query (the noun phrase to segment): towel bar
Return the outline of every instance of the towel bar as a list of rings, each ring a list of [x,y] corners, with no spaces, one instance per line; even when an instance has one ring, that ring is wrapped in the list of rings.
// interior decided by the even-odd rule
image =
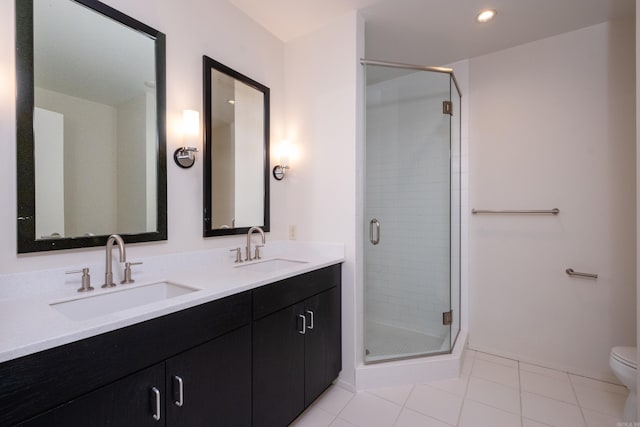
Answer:
[[[554,208],[550,210],[482,210],[472,209],[472,214],[547,214],[558,215],[560,211],[558,208]]]
[[[595,274],[587,273],[575,272],[572,268],[568,268],[565,270],[568,275],[573,277],[574,276],[589,278],[597,279],[599,275]]]

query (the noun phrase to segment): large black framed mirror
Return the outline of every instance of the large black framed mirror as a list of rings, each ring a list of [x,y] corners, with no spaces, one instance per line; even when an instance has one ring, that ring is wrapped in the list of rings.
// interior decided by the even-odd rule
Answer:
[[[17,252],[23,253],[104,245],[110,234],[120,234],[126,243],[167,240],[166,139],[166,52],[164,34],[96,0],[15,0],[16,11],[17,151]]]
[[[243,234],[252,226],[260,226],[265,231],[269,231],[269,119],[270,92],[269,88],[207,56],[203,56],[204,134],[204,227],[203,233],[204,237]]]

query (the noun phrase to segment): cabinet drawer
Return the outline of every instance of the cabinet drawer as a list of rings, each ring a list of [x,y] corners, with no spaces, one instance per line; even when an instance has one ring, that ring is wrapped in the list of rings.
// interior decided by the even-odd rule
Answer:
[[[253,320],[259,319],[269,314],[299,302],[309,297],[336,286],[340,283],[341,277],[341,265],[337,264],[322,269],[306,273],[254,289],[253,294]]]
[[[245,292],[127,327],[20,358],[0,364],[0,425],[12,424],[47,410],[152,365],[249,323],[251,314],[251,292]]]

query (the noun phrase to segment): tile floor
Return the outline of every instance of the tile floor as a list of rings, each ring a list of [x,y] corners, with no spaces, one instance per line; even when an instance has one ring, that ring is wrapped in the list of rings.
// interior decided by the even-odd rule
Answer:
[[[598,381],[467,349],[461,377],[457,379],[369,390],[353,393],[333,385],[304,413],[291,424],[295,427],[470,427],[536,427],[551,426],[574,427],[619,427],[627,392],[623,386]]]

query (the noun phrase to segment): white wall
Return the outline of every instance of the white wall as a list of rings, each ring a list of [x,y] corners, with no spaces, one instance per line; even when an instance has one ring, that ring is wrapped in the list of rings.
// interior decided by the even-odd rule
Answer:
[[[597,378],[613,379],[608,366],[609,349],[615,345],[634,345],[636,341],[635,157],[634,60],[633,19],[601,24],[470,60],[470,97],[469,190],[471,207],[482,209],[560,209],[559,216],[472,216],[469,227],[470,265],[470,347]],[[568,268],[599,274],[597,281],[567,277],[564,270]]]
[[[340,379],[349,385],[354,386],[356,299],[356,237],[360,227],[356,220],[356,180],[358,172],[354,167],[356,163],[356,144],[361,124],[355,120],[358,104],[362,99],[359,91],[362,84],[359,60],[363,53],[364,24],[355,12],[342,16],[318,31],[287,43],[285,55],[287,138],[296,148],[300,155],[291,160],[291,167],[285,179],[271,186],[286,191],[286,225],[296,225],[298,239],[316,241],[336,241],[345,243],[345,261],[342,275],[343,369]]]
[[[265,123],[263,111],[264,97],[263,93],[239,81],[235,81],[234,127],[233,138],[235,153],[233,157],[235,163],[235,190],[233,198],[235,202],[234,214],[237,226],[255,226],[263,223],[264,194],[262,190],[264,180],[262,143]]]
[[[173,162],[173,151],[183,143],[178,131],[184,108],[202,111],[202,55],[206,54],[271,88],[271,135],[273,142],[281,139],[283,134],[284,44],[224,0],[186,0],[179,2],[155,2],[151,7],[147,1],[105,0],[107,4],[167,34],[167,110],[168,228],[169,240],[165,242],[131,245],[127,250],[132,261],[138,256],[238,245],[242,242],[242,236],[202,239],[202,159],[200,154],[194,167],[187,170],[178,168]],[[14,29],[14,1],[2,1],[0,5],[0,146],[5,154],[0,162],[0,196],[3,201],[0,210],[0,234],[3,238],[0,244],[0,273],[24,271],[92,262],[103,257],[103,249],[99,248],[16,256],[16,173]],[[284,188],[272,182],[271,195],[272,231],[267,239],[284,238],[286,230],[283,223],[286,210],[283,204]]]
[[[147,180],[148,176],[147,169],[147,94],[144,93],[117,106],[117,112],[116,177],[116,225],[115,230],[119,233],[135,233],[147,230]],[[152,174],[152,181],[156,182],[156,177]]]
[[[117,110],[112,106],[37,87],[35,93],[35,105],[64,114],[65,141],[64,146],[64,162],[65,232],[67,236],[80,236],[89,232],[97,235],[106,234],[117,228],[117,175],[115,171],[117,162],[117,152],[116,148],[118,121]]]
[[[64,209],[64,115],[38,107],[34,107],[33,125],[35,138],[34,151],[34,158],[35,168],[38,172],[35,177],[36,199],[36,239],[56,233],[61,236],[65,236]]]

